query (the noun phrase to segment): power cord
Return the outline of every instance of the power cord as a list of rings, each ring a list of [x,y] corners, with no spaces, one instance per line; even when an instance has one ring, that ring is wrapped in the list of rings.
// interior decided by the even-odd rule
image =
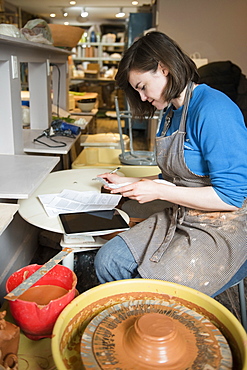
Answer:
[[[51,136],[55,136],[55,134],[50,132],[50,131],[54,131],[51,129],[46,129],[48,130],[44,130],[43,133],[33,140],[33,142],[36,142],[44,145],[48,147],[53,148],[65,147],[66,145],[66,143],[59,141],[56,140],[51,137]],[[44,136],[48,138],[52,141],[60,145],[49,145],[49,144],[44,142],[38,139],[44,137]]]

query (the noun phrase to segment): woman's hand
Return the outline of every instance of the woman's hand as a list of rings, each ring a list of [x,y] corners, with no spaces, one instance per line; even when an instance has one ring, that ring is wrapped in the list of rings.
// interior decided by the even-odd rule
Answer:
[[[131,199],[136,200],[140,203],[144,203],[157,199],[159,199],[159,195],[160,185],[151,180],[147,179],[141,179],[139,180],[131,183],[131,184],[112,190],[111,191],[112,194],[121,193],[123,197],[127,197]],[[124,176],[125,181],[126,183],[126,179]]]

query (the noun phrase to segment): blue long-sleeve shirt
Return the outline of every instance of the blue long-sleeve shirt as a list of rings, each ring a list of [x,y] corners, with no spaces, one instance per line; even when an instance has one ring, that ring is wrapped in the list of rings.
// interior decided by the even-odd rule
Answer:
[[[247,129],[245,125],[242,113],[236,104],[224,94],[217,90],[213,89],[204,84],[195,87],[190,103],[186,123],[186,136],[184,146],[184,155],[186,164],[191,171],[198,175],[209,175],[213,188],[221,199],[228,204],[241,207],[247,195]],[[178,129],[180,122],[183,107],[174,111],[171,125],[166,135],[170,135]],[[160,136],[163,129],[165,117],[164,117],[156,136]]]

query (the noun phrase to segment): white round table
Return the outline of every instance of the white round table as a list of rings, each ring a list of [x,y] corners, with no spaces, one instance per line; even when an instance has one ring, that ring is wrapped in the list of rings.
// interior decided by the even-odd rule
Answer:
[[[104,168],[97,168],[75,169],[53,172],[49,174],[43,182],[28,199],[23,199],[18,201],[19,205],[20,205],[19,210],[21,217],[31,224],[42,229],[58,233],[61,233],[61,239],[62,238],[64,231],[58,216],[53,217],[49,217],[39,199],[38,196],[42,194],[54,194],[59,193],[63,190],[66,189],[78,191],[101,191],[101,184],[91,179],[102,173],[110,171],[108,167]],[[97,242],[95,246],[89,245],[83,245],[73,249],[74,252],[79,252],[100,247],[99,238],[96,238]],[[72,269],[73,269],[74,253],[72,252],[63,260],[63,264]],[[127,223],[129,222],[129,217],[124,211],[119,211]],[[70,244],[66,244],[66,248],[70,248]],[[63,246],[63,239],[61,245]],[[102,241],[102,245],[105,241]]]

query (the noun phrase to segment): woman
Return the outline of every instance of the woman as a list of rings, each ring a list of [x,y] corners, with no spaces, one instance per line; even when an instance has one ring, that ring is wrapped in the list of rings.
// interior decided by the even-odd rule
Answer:
[[[238,280],[246,276],[247,234],[247,130],[240,110],[226,95],[205,85],[197,85],[198,73],[194,63],[173,40],[164,34],[157,32],[151,32],[136,41],[125,53],[119,65],[116,81],[125,93],[134,115],[151,117],[156,109],[161,110],[166,109],[156,140],[157,163],[161,170],[161,177],[177,186],[155,182],[153,178],[139,179],[122,177],[108,173],[100,175],[109,182],[120,184],[125,181],[132,183],[113,190],[110,193],[119,193],[142,204],[158,199],[170,202],[174,205],[159,212],[108,242],[98,251],[95,261],[96,272],[100,282],[139,277],[165,280],[188,286],[213,296],[219,293]]]

